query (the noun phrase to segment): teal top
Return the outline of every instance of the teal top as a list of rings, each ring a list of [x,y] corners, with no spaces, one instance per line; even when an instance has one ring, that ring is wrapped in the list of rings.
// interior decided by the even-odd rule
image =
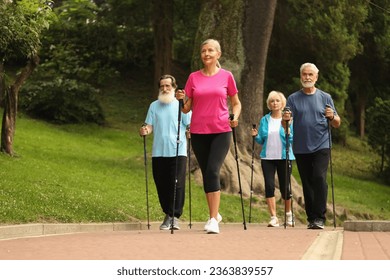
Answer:
[[[258,131],[258,135],[255,137],[255,141],[259,144],[262,145],[262,149],[260,153],[260,158],[265,158],[266,156],[267,147],[268,133],[268,125],[271,117],[271,113],[268,113],[268,114],[261,118]],[[280,127],[279,133],[282,144],[282,158],[280,159],[286,159],[286,138],[285,131],[282,125]],[[289,160],[295,160],[295,157],[292,150],[293,134],[293,127],[290,123],[290,132],[288,140],[289,146]]]

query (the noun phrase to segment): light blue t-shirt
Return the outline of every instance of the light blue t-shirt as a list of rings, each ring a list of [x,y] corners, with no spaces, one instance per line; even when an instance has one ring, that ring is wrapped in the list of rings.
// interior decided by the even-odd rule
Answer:
[[[151,103],[149,107],[145,122],[145,123],[153,126],[153,138],[152,157],[175,157],[177,148],[178,118],[179,103],[175,98],[171,103],[165,104],[157,100]],[[181,113],[180,134],[180,140],[178,154],[180,156],[185,156],[187,155],[186,128],[190,124],[191,118],[191,112],[186,113],[188,114]]]
[[[313,153],[322,149],[329,148],[329,142],[328,123],[325,114],[326,105],[328,104],[334,111],[335,115],[337,115],[332,98],[329,94],[321,90],[317,89],[313,95],[307,95],[301,90],[291,94],[288,98],[286,107],[290,107],[292,113],[294,133],[293,144],[293,148],[294,154],[302,154]]]

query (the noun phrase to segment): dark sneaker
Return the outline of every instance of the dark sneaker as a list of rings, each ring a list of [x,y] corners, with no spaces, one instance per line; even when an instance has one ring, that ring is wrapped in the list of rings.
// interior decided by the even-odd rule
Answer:
[[[160,230],[169,230],[171,225],[171,222],[172,218],[168,215],[166,215],[163,222],[160,226]]]
[[[324,229],[324,221],[321,219],[315,219],[313,223],[313,225],[311,229]]]
[[[314,223],[313,221],[309,221],[308,226],[307,224],[307,229],[313,229]]]

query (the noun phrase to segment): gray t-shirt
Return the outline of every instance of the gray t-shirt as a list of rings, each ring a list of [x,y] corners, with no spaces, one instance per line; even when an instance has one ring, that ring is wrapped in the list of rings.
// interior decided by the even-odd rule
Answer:
[[[337,115],[331,95],[319,89],[316,89],[315,93],[310,95],[305,94],[302,90],[295,92],[288,97],[287,103],[286,107],[290,107],[292,113],[294,133],[293,146],[293,150],[294,154],[303,154],[312,153],[322,149],[329,148],[329,144],[328,123],[325,114],[326,105],[329,105],[334,111],[336,116]]]

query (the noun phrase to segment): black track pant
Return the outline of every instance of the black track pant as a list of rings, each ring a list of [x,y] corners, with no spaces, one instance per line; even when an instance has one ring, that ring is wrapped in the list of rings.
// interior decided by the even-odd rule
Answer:
[[[295,154],[298,169],[302,183],[304,196],[305,206],[308,221],[312,222],[316,219],[326,220],[325,214],[326,214],[328,187],[326,180],[330,154],[329,153],[330,149],[323,149],[316,152],[308,154]]]
[[[162,209],[164,213],[172,217],[173,215],[173,198],[175,182],[176,162],[176,157],[152,157],[152,163],[153,175],[157,190],[160,204]],[[185,198],[185,190],[186,168],[186,156],[178,156],[178,168],[177,177],[176,196],[174,216],[178,218],[182,215]]]

